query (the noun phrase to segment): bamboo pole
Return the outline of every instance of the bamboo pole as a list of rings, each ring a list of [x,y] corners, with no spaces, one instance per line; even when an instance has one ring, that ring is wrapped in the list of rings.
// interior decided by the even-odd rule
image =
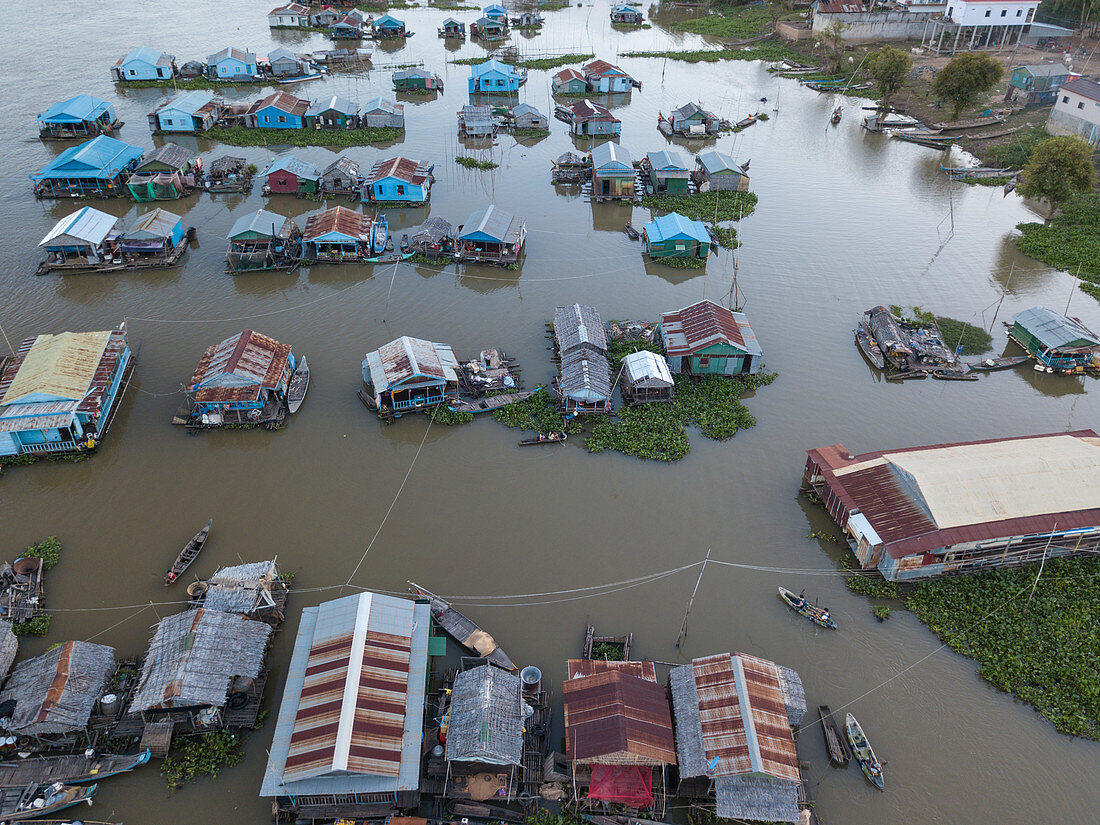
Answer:
[[[706,566],[711,554],[711,548],[708,548],[707,553],[702,565],[696,584],[688,601],[681,627],[676,643],[676,647],[680,648],[683,641],[687,634],[687,624],[689,615],[692,608],[694,599],[701,582]]]

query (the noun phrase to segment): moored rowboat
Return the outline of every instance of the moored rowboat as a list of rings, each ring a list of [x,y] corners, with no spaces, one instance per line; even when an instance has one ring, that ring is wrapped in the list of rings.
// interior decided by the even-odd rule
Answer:
[[[175,582],[182,575],[198,556],[206,542],[212,525],[212,517],[203,528],[186,544],[165,576],[165,585],[169,585]]]
[[[527,446],[563,443],[568,437],[567,433],[562,431],[545,434],[541,433],[536,437],[524,439],[518,442],[518,446]]]
[[[1012,357],[991,358],[975,363],[968,363],[967,366],[972,371],[993,371],[1007,369],[1014,367],[1027,362],[1030,360],[1029,356],[1016,356]]]
[[[847,740],[833,716],[830,708],[826,705],[818,706],[819,718],[821,722],[824,737],[831,764],[842,766],[847,766],[852,758],[852,753]]]
[[[469,650],[497,665],[511,671],[516,669],[515,665],[497,643],[493,637],[451,606],[448,602],[421,587],[412,581],[408,581],[409,586],[416,592],[418,597],[429,599],[432,617],[441,628]]]
[[[811,604],[803,597],[792,592],[782,587],[778,587],[778,595],[791,609],[822,627],[830,629],[838,629],[835,621],[830,617],[828,609]]]
[[[845,729],[852,752],[867,779],[880,790],[884,789],[884,780],[882,767],[860,725],[852,714],[848,713],[846,717]]]
[[[297,365],[290,381],[287,394],[288,412],[292,414],[297,412],[304,400],[308,387],[310,374],[307,360],[304,355]]]
[[[31,784],[24,788],[8,788],[0,789],[0,821],[7,823],[31,820],[85,802],[90,805],[97,789],[97,785],[73,786],[58,782],[50,785]]]
[[[35,757],[0,763],[0,787],[23,789],[34,782],[40,785],[56,782],[75,784],[98,780],[133,770],[149,761],[151,752],[147,749],[137,754],[123,755],[107,754],[89,757],[82,754]]]
[[[854,331],[857,344],[864,355],[872,365],[879,369],[885,368],[885,359],[880,347],[868,329],[861,323]]]

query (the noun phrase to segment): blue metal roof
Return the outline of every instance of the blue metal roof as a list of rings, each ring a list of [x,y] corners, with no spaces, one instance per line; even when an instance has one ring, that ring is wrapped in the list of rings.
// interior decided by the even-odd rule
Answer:
[[[105,113],[111,110],[111,104],[105,101],[87,94],[81,94],[64,101],[53,104],[43,113],[38,116],[39,122],[62,123],[76,123],[95,120]]]
[[[1100,345],[1100,339],[1077,320],[1059,314],[1042,306],[1037,306],[1018,313],[1014,316],[1014,323],[1019,325],[1041,342],[1047,349],[1057,349],[1069,346],[1079,346]]]
[[[711,244],[711,239],[706,227],[702,222],[692,220],[677,213],[671,213],[664,216],[659,217],[645,225],[644,229],[647,236],[651,241],[658,242],[680,239],[686,239],[695,240],[701,243]]]
[[[632,170],[632,159],[628,151],[617,143],[610,141],[596,145],[590,152],[593,169],[600,170],[608,169],[613,170]]]
[[[119,63],[124,66],[132,62],[143,62],[153,66],[170,64],[174,58],[173,56],[159,50],[144,46],[135,49],[128,53]]]
[[[507,13],[507,9],[502,5],[494,3],[486,6],[482,9],[483,14],[487,14],[491,12],[502,13]]]
[[[374,28],[395,28],[405,26],[404,21],[398,19],[388,14],[386,14],[381,17],[373,24]]]
[[[192,115],[196,114],[198,110],[210,103],[214,98],[213,93],[206,91],[191,91],[178,96],[167,102],[159,111],[162,111],[170,109]]]
[[[492,72],[497,72],[506,76],[521,76],[521,73],[511,66],[494,59],[490,59],[482,63],[471,66],[471,77],[477,77]]]
[[[39,171],[30,175],[30,179],[35,180],[58,178],[92,178],[111,179],[133,162],[140,159],[144,153],[142,149],[105,135],[101,135],[78,146],[68,148]]]

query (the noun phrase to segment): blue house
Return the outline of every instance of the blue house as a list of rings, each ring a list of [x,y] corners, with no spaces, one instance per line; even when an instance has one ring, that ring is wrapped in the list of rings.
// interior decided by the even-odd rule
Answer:
[[[122,196],[125,176],[134,169],[143,156],[143,150],[106,135],[100,135],[78,146],[68,148],[43,168],[29,176],[34,183],[35,197],[77,197],[91,195],[103,197]]]
[[[204,424],[236,423],[251,420],[266,420],[265,410],[272,416],[284,401],[289,382],[295,366],[295,359],[290,346],[251,330],[246,330],[207,349],[200,360],[186,390],[192,405],[191,417],[222,416],[203,420]]]
[[[162,262],[167,263],[179,255],[174,255],[184,241],[185,233],[180,216],[163,209],[157,208],[143,215],[125,232],[120,234],[117,239],[117,247],[129,260],[140,263]]]
[[[174,56],[148,47],[140,47],[130,52],[118,61],[112,69],[112,74],[115,81],[131,81],[171,79],[176,73],[175,60]]]
[[[479,93],[508,93],[517,91],[527,81],[526,72],[494,59],[471,66],[471,76],[469,80],[469,90],[470,94]]]
[[[690,219],[677,213],[671,213],[648,222],[643,229],[643,238],[650,256],[657,259],[674,258],[706,258],[712,242],[708,229],[702,222]]]
[[[150,130],[155,133],[160,132],[195,133],[205,131],[215,125],[224,108],[223,102],[208,91],[195,90],[172,98],[158,106],[148,117]]]
[[[258,62],[256,54],[233,47],[228,47],[212,55],[207,58],[207,73],[210,78],[220,80],[245,80],[258,77]]]
[[[486,6],[481,10],[484,16],[492,20],[503,23],[507,25],[508,16],[507,9],[502,5],[494,3]]]
[[[120,125],[112,104],[86,94],[82,94],[52,105],[37,118],[40,137],[60,139],[91,137],[114,130]]]
[[[386,13],[371,25],[373,36],[384,38],[406,37],[406,30],[404,21],[398,19]]]
[[[91,207],[86,206],[60,219],[38,245],[47,253],[47,264],[75,263],[80,264],[96,264],[110,257],[113,245],[117,235],[118,218]]]
[[[589,62],[582,67],[590,91],[604,93],[630,92],[634,86],[641,87],[641,83],[635,80],[620,68],[601,59],[597,59]]]
[[[252,104],[246,115],[246,122],[253,128],[300,129],[304,127],[306,114],[310,107],[310,101],[297,98],[285,92],[276,92]]]
[[[132,356],[123,330],[109,330],[100,332],[45,334],[26,339],[0,375],[0,456],[27,454],[33,455],[82,451],[94,448],[108,429],[130,371]]]
[[[430,188],[431,182],[429,166],[423,162],[417,162],[401,156],[377,162],[364,182],[361,192],[361,200],[383,203],[397,203],[426,204],[430,197]]]

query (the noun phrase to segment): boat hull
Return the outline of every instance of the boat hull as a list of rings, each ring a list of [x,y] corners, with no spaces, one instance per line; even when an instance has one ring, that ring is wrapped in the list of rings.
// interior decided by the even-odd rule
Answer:
[[[836,623],[830,618],[822,618],[823,610],[807,603],[798,606],[798,596],[785,588],[779,586],[778,591],[779,598],[786,603],[790,609],[821,627],[828,629],[837,629]]]
[[[287,395],[288,413],[295,414],[301,406],[308,390],[310,374],[307,358],[303,356],[291,379]]]
[[[854,716],[850,713],[846,715],[845,732],[854,757],[860,765],[861,769],[868,781],[880,790],[884,790],[884,779],[881,764],[877,758],[862,728]]]

